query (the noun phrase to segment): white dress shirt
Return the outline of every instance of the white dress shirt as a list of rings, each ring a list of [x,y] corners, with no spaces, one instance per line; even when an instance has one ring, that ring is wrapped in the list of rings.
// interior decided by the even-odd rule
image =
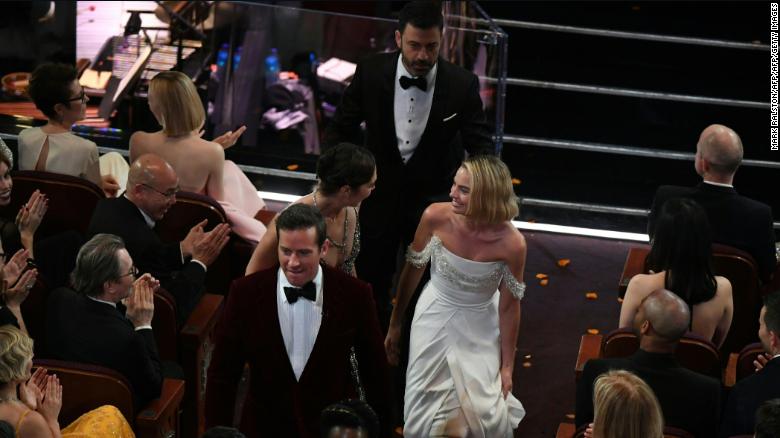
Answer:
[[[403,76],[414,77],[406,68],[399,53],[395,78],[394,109],[394,118],[398,149],[404,161],[407,162],[413,154],[427,125],[434,93],[436,75],[438,64],[437,62],[425,77],[427,82],[427,91],[422,91],[414,85],[405,90],[400,85],[399,79]]]
[[[301,297],[293,304],[288,303],[283,287],[294,287],[288,281],[280,267],[278,271],[277,292],[277,304],[280,327],[286,349],[296,380],[299,380],[314,346],[322,320],[323,300],[323,279],[322,269],[320,266],[318,272],[313,281],[316,287],[316,300],[312,301]]]

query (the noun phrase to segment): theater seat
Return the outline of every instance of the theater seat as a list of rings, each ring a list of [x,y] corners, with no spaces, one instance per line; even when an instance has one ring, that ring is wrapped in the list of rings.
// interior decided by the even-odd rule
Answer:
[[[730,355],[728,365],[724,373],[724,386],[731,387],[738,381],[755,373],[755,367],[753,363],[757,358],[759,354],[764,353],[764,349],[760,343],[754,343],[744,347],[739,353],[733,353]]]
[[[587,360],[605,358],[626,357],[632,355],[639,347],[639,340],[630,329],[625,328],[615,330],[605,336],[587,334],[582,336],[575,371],[575,377],[578,381]],[[709,341],[695,334],[689,332],[683,337],[678,345],[675,355],[682,366],[692,370],[721,380],[720,356],[716,347]]]
[[[85,236],[93,212],[98,201],[105,198],[102,189],[93,183],[82,178],[42,171],[12,171],[13,187],[11,201],[7,209],[12,212],[18,211],[36,189],[47,195],[49,202],[48,209],[36,234],[36,238],[41,238],[57,234],[64,231],[74,230]]]
[[[177,201],[167,212],[162,220],[157,221],[155,229],[163,242],[178,242],[184,239],[191,228],[204,219],[208,220],[206,231],[210,230],[218,224],[227,222],[226,214],[220,204],[212,198],[205,195],[188,192],[178,192],[176,197]],[[232,280],[244,275],[244,271],[251,255],[251,245],[239,236],[231,234],[230,242],[208,269],[206,277],[206,288],[207,292],[226,295]]]
[[[179,407],[184,393],[185,381],[164,378],[161,396],[136,412],[132,393],[128,381],[116,371],[103,367],[73,362],[50,360],[34,360],[34,366],[46,368],[49,372],[57,375],[63,387],[63,402],[59,420],[63,426],[69,424],[83,414],[100,406],[109,404],[118,408],[132,426],[138,438],[154,438],[172,436],[180,436],[179,425]]]

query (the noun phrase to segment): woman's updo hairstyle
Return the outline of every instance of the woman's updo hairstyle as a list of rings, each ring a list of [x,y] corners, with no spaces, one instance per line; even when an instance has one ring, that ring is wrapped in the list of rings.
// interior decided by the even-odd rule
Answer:
[[[352,188],[356,188],[371,181],[375,171],[376,164],[373,154],[366,148],[349,143],[340,143],[334,147],[327,149],[319,158],[316,171],[319,191],[326,195],[332,195],[345,185]]]

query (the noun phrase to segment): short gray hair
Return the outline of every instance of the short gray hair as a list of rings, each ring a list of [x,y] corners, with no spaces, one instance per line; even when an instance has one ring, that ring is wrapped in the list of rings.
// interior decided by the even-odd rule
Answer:
[[[102,295],[103,291],[103,284],[108,281],[116,281],[121,275],[117,252],[121,249],[125,249],[125,244],[120,237],[110,234],[97,234],[82,246],[78,253],[75,267],[71,275],[72,288],[78,292],[94,297]]]

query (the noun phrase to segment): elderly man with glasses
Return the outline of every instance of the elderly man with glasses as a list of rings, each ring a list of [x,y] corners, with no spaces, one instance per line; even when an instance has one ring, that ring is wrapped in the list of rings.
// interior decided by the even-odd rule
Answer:
[[[132,163],[128,176],[127,191],[117,198],[101,200],[94,211],[88,231],[88,237],[101,233],[109,233],[122,237],[140,272],[149,273],[160,280],[161,285],[176,298],[179,322],[183,322],[195,306],[203,292],[207,267],[214,261],[228,241],[230,229],[227,224],[220,224],[209,232],[204,232],[205,220],[193,227],[181,242],[163,243],[154,230],[155,223],[162,218],[175,202],[178,189],[178,177],[172,167],[158,155],[148,154],[139,157]]]

